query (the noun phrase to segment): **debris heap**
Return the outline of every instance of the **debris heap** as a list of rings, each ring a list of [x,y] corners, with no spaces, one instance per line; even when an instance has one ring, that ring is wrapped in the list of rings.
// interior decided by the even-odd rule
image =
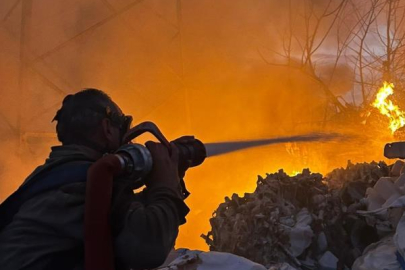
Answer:
[[[344,185],[348,183],[358,182],[362,182],[372,186],[378,181],[380,177],[388,176],[391,168],[383,161],[378,162],[365,163],[367,162],[354,164],[349,161],[346,168],[339,168],[335,169],[326,176],[326,180],[328,183],[329,187],[340,188]]]
[[[210,220],[212,228],[207,234],[202,236],[212,251],[229,252],[246,258],[275,270],[274,265],[286,263],[298,269],[312,269],[344,267],[351,267],[357,257],[359,257],[368,245],[379,240],[377,233],[375,228],[367,224],[366,217],[357,214],[357,210],[367,210],[364,200],[367,189],[373,187],[379,178],[390,175],[390,167],[383,162],[364,163],[355,165],[349,162],[346,168],[335,169],[325,177],[318,173],[311,173],[307,168],[295,176],[289,176],[282,170],[272,174],[267,174],[265,178],[258,176],[256,191],[252,193],[245,193],[243,197],[233,194],[230,198],[226,197],[224,203],[220,204]]]

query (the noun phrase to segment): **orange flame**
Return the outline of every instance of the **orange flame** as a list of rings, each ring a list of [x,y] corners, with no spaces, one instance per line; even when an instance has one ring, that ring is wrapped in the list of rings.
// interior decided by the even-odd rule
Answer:
[[[293,177],[294,176],[298,176],[296,175],[303,173],[300,171],[293,170],[292,173],[289,174],[289,176]]]
[[[382,115],[386,116],[390,119],[389,127],[392,133],[393,133],[397,130],[405,125],[405,113],[399,109],[400,108],[387,98],[394,93],[394,86],[392,83],[384,82],[383,87],[380,88],[376,96],[376,98],[372,104],[372,106],[378,109]]]

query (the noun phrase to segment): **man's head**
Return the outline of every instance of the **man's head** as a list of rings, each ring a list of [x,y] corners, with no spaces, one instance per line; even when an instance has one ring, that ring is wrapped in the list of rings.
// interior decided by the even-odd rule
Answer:
[[[124,115],[120,109],[112,100],[108,95],[100,90],[94,89],[85,89],[73,95],[69,95],[65,97],[61,108],[53,119],[57,121],[56,131],[60,142],[64,145],[75,144],[84,145],[102,152],[108,152],[115,151],[121,144],[122,138],[124,134],[128,129],[132,118]]]

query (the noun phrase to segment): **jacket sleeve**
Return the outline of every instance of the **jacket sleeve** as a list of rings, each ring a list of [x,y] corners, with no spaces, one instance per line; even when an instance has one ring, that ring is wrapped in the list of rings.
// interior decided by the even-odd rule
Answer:
[[[165,260],[170,251],[173,247],[178,233],[178,226],[185,223],[185,217],[190,210],[183,201],[183,198],[180,192],[169,187],[157,186],[143,192],[137,199],[132,201],[125,215],[121,228],[115,238],[115,253],[117,261],[126,268],[133,268],[137,269],[150,268],[154,268],[160,266]],[[138,198],[142,196],[142,201]]]

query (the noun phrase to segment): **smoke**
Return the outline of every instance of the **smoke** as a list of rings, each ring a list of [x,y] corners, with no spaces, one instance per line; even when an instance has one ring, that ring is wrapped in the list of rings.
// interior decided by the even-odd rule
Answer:
[[[26,54],[21,58],[21,3],[12,10],[12,0],[3,0],[0,6],[0,19],[5,18],[0,29],[0,76],[1,90],[0,111],[1,161],[0,200],[4,199],[18,186],[34,167],[42,163],[55,139],[48,135],[55,130],[51,121],[64,96],[87,87],[99,88],[107,92],[122,108],[125,113],[133,115],[136,123],[147,120],[155,122],[170,140],[190,133],[205,142],[256,139],[281,136],[291,136],[308,132],[347,132],[365,128],[347,123],[347,119],[338,120],[339,127],[328,125],[331,115],[325,94],[319,84],[298,69],[269,64],[263,61],[263,56],[270,61],[280,58],[276,52],[282,51],[282,38],[289,20],[288,1],[274,1],[255,0],[249,1],[203,0],[177,1],[155,0],[143,1],[121,0],[108,2],[104,0],[68,1],[32,1],[31,16],[26,15],[25,20],[28,25],[24,31]],[[382,143],[371,144],[367,154],[354,143],[306,143],[269,146],[209,159],[203,165],[187,172],[186,182],[192,194],[187,202],[191,209],[187,224],[181,228],[177,247],[207,249],[199,234],[208,231],[210,215],[224,197],[236,193],[253,192],[257,175],[283,168],[289,173],[309,167],[314,171],[325,173],[335,167],[342,166],[350,159],[355,162],[382,158]],[[343,78],[350,78],[350,73],[342,65],[333,81],[336,93],[345,93],[350,86]],[[323,1],[314,1],[315,7],[321,9]],[[299,25],[299,13],[294,13],[295,24]],[[20,67],[21,60],[27,64],[27,68],[22,71]],[[48,134],[46,139],[40,139],[43,132]],[[324,75],[329,76],[327,64]],[[301,1],[292,1],[293,6]]]

